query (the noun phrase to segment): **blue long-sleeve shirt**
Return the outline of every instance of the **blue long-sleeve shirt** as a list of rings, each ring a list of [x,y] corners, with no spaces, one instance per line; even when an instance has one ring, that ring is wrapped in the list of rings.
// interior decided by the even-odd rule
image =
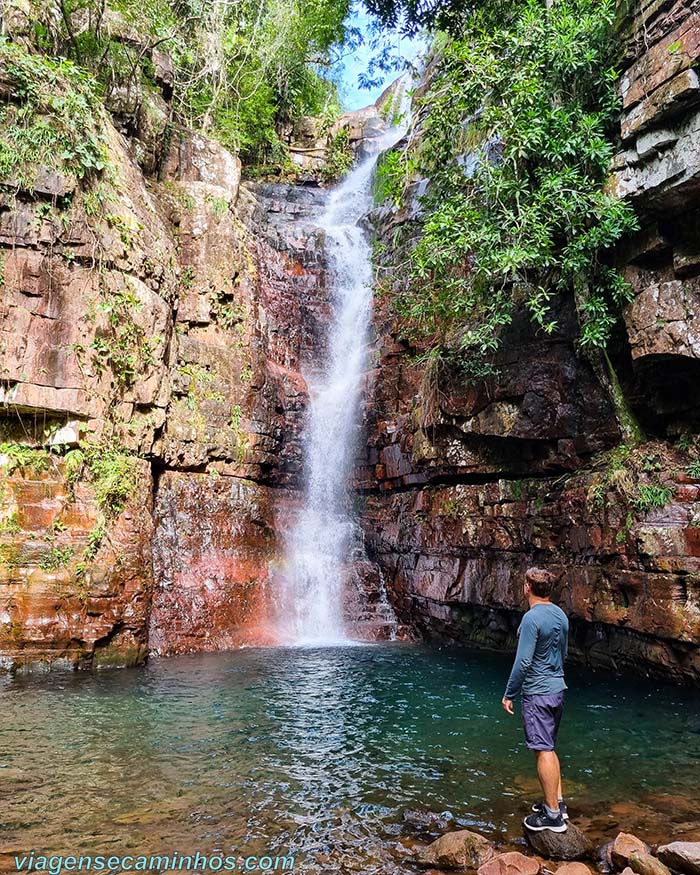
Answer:
[[[526,612],[518,630],[518,646],[514,663],[506,688],[504,698],[511,699],[518,695],[547,695],[557,693],[567,688],[564,678],[564,661],[567,655],[569,623],[566,614],[557,606],[551,603],[537,603]]]

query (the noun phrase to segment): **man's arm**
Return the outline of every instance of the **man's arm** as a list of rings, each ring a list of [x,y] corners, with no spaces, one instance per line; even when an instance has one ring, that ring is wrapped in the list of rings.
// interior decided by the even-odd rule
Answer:
[[[523,681],[533,659],[537,638],[537,628],[534,618],[526,614],[521,624],[517,651],[511,673],[505,690],[504,699],[509,701],[520,694]]]

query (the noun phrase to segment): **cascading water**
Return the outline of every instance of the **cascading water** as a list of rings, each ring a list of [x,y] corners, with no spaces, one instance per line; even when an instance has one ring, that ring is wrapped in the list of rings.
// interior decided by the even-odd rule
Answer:
[[[361,391],[367,360],[368,335],[372,308],[372,273],[370,244],[359,223],[371,207],[371,182],[378,154],[398,141],[405,129],[396,126],[373,141],[373,154],[363,160],[331,193],[319,225],[325,232],[325,251],[334,311],[328,336],[327,361],[319,374],[309,379],[310,403],[304,439],[305,491],[301,511],[287,539],[287,559],[278,630],[283,640],[299,643],[333,644],[348,640],[343,612],[345,576],[354,530],[347,484],[357,436]]]

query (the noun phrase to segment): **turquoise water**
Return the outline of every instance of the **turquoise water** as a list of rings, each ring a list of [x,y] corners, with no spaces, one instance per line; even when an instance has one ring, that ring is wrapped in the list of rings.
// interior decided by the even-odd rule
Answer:
[[[519,721],[502,713],[500,701],[511,658],[475,652],[389,644],[325,649],[253,649],[152,661],[146,668],[113,672],[4,679],[0,684],[0,849],[8,854],[33,848],[54,852],[162,853],[191,851],[293,852],[299,872],[410,872],[413,845],[430,837],[430,829],[415,826],[407,810],[449,811],[454,821],[510,843],[520,840],[520,820],[537,792],[530,754],[524,748]],[[693,814],[700,775],[700,703],[696,692],[632,681],[570,673],[570,690],[560,737],[562,763],[574,814],[600,835],[623,826],[653,830],[663,810],[671,811],[680,831],[699,827]]]

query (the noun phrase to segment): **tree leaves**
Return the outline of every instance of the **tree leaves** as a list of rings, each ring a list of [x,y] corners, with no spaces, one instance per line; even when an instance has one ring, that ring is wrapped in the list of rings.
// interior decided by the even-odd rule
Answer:
[[[538,0],[526,0],[499,17],[494,12],[501,7],[487,3],[470,17],[464,33],[441,49],[432,78],[417,107],[422,127],[415,157],[417,174],[430,179],[423,201],[418,241],[410,254],[412,279],[397,302],[410,334],[440,343],[447,354],[455,355],[481,376],[517,303],[524,304],[534,322],[547,334],[556,331],[555,300],[579,287],[591,290],[579,307],[584,345],[604,346],[615,321],[614,310],[626,297],[623,279],[604,263],[605,251],[637,224],[632,208],[603,191],[612,153],[611,140],[616,113],[612,0],[560,0],[549,10]]]

